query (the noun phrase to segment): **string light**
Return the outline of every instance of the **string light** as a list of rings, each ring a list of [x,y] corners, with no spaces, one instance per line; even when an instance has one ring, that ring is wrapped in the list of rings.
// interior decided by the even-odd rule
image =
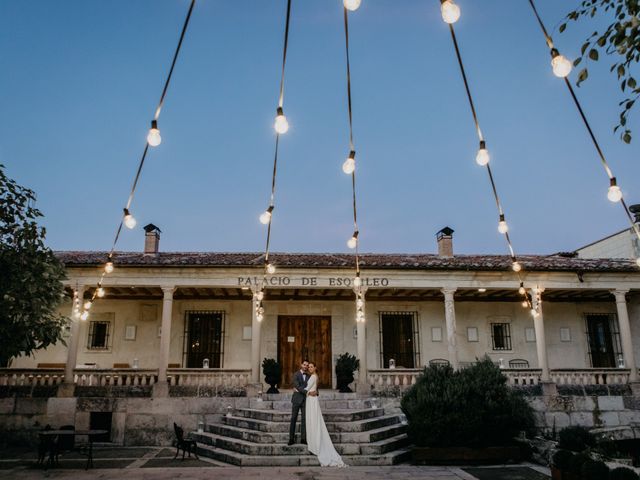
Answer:
[[[361,0],[343,0],[343,4],[346,9],[350,11],[354,11],[358,9],[359,8],[361,4]]]
[[[267,210],[260,215],[259,219],[262,224],[266,225],[270,223],[272,217],[272,213],[274,209],[274,206],[269,206]]]
[[[353,234],[353,236],[348,240],[347,245],[350,249],[354,249],[357,247],[358,241],[358,236],[359,232],[357,231],[356,230]]]
[[[91,306],[92,306],[92,302],[90,301],[88,301],[84,303],[84,309],[86,310],[90,310]]]
[[[452,0],[441,0],[441,11],[443,20],[447,23],[450,24],[457,22],[460,17],[461,12],[459,6],[455,4]]]
[[[488,151],[486,148],[486,144],[484,140],[480,141],[480,146],[476,156],[476,163],[481,166],[485,166],[489,163],[490,159],[490,156]]]
[[[498,228],[499,233],[504,234],[506,234],[509,230],[508,224],[506,223],[505,219],[504,214],[501,214],[500,217],[499,221]]]
[[[517,273],[521,271],[522,269],[522,267],[519,262],[515,261],[512,264],[512,270]]]
[[[155,147],[160,145],[162,140],[157,124],[157,120],[153,119],[151,123],[151,127],[148,133],[147,138],[147,142],[150,146]]]
[[[553,48],[551,50],[552,59],[551,63],[553,72],[557,77],[562,78],[567,77],[570,73],[573,67],[572,62],[562,55],[561,55],[557,49]]]
[[[114,266],[113,262],[109,261],[105,264],[104,271],[107,275],[108,274],[112,273],[114,270]]]
[[[279,134],[285,134],[289,129],[289,124],[287,119],[283,112],[283,108],[278,106],[277,110],[277,114],[275,119],[274,126],[275,131]]]
[[[124,223],[127,228],[131,229],[135,228],[137,222],[136,220],[127,208],[125,208],[124,211]]]
[[[350,175],[355,171],[355,151],[352,150],[342,166],[342,169],[345,174]]]
[[[80,318],[82,321],[86,321],[87,320],[89,316],[89,312],[88,311],[84,311],[80,316]]]
[[[100,287],[97,290],[97,297],[102,298],[104,298],[105,294],[105,292],[104,288]]]
[[[614,203],[619,202],[622,198],[622,192],[620,188],[617,184],[616,178],[612,177],[610,180],[610,185],[608,189],[607,196],[610,201]]]
[[[362,281],[359,275],[354,278],[354,282],[353,283],[355,287],[360,287],[362,285]]]
[[[526,294],[526,290],[523,283],[521,282],[519,289],[519,294],[524,295]]]
[[[636,259],[636,263],[640,268],[640,258],[638,258]]]
[[[276,268],[273,264],[269,263],[266,267],[266,272],[269,274],[273,274],[276,272]]]

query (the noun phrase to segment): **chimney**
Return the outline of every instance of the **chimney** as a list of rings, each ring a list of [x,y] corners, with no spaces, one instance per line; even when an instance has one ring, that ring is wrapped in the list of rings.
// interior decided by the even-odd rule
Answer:
[[[454,232],[454,230],[447,226],[442,229],[436,234],[438,249],[438,255],[441,257],[453,257],[453,250],[452,235]]]
[[[144,227],[145,232],[145,236],[144,255],[157,255],[159,251],[159,243],[161,230],[156,226],[152,224],[149,224]]]
[[[630,206],[629,205],[629,210],[634,216],[634,222],[640,224],[640,204],[635,204]]]

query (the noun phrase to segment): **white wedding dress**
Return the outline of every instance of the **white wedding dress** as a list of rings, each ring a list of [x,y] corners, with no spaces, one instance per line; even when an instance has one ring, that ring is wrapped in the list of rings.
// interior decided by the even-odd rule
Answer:
[[[306,435],[308,450],[317,456],[321,466],[327,466],[344,467],[346,466],[337,452],[334,447],[324,421],[317,396],[306,396]],[[308,379],[307,388],[307,392],[316,392],[318,376],[314,374]]]

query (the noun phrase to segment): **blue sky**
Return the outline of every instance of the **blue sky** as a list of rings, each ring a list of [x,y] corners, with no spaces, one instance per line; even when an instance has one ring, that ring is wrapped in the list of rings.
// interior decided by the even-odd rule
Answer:
[[[4,0],[0,6],[0,159],[10,176],[37,192],[50,246],[55,249],[108,250],[128,192],[188,5],[188,0],[97,1]],[[350,18],[355,140],[358,153],[358,198],[362,250],[374,252],[435,252],[435,233],[447,224],[454,229],[454,248],[457,253],[506,253],[505,241],[497,231],[497,216],[485,170],[474,163],[477,141],[447,27],[441,20],[437,0],[366,0]],[[144,242],[141,227],[150,221],[162,228],[162,251],[261,251],[266,231],[257,219],[268,203],[274,139],[272,125],[278,92],[285,0],[198,0],[160,121],[163,143],[149,154],[133,206],[140,228],[123,233],[118,249],[140,251]],[[517,253],[544,253],[571,250],[628,226],[621,208],[606,201],[607,179],[563,83],[552,75],[547,47],[525,0],[459,0],[463,13],[456,30]],[[351,233],[350,182],[340,169],[348,150],[343,26],[340,0],[294,0],[284,106],[292,128],[282,140],[272,244],[275,251],[348,251],[345,243]],[[621,91],[602,60],[578,93],[630,204],[640,203],[638,146],[640,131],[631,147],[623,144],[613,132]],[[595,29],[591,23],[555,35],[556,45],[570,58],[577,56],[583,38]],[[552,30],[577,1],[538,0],[538,9]]]

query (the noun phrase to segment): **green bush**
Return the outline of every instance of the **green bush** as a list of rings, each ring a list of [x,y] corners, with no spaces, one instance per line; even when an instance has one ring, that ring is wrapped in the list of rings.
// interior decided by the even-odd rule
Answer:
[[[557,450],[554,454],[552,458],[552,464],[560,470],[565,471],[569,470],[571,460],[574,455],[571,451],[565,450]]]
[[[635,471],[629,468],[623,467],[619,467],[610,471],[609,476],[609,480],[639,480],[640,477],[638,475]]]
[[[449,366],[428,366],[402,398],[401,407],[408,420],[408,434],[412,442],[417,446],[426,447],[471,446],[475,447],[509,445],[520,431],[530,431],[534,425],[532,409],[520,393],[507,387],[506,378],[490,359],[486,358],[471,367],[455,371]]]
[[[592,460],[587,454],[583,453],[579,453],[574,455],[569,462],[569,467],[568,471],[577,475],[581,478],[583,465],[588,461]]]
[[[609,469],[607,465],[603,462],[598,460],[592,460],[590,459],[583,463],[581,470],[581,479],[586,480],[606,480],[609,475]]]
[[[577,452],[581,452],[591,447],[595,446],[595,439],[587,428],[579,426],[573,426],[562,429],[559,433],[559,441],[558,448]]]

